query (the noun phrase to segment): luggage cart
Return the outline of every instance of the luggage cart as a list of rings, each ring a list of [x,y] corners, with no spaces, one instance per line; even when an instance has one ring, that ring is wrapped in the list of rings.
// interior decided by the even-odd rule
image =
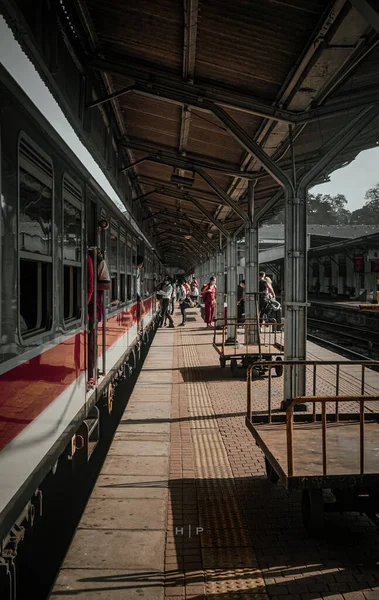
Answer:
[[[220,356],[219,360],[222,368],[226,366],[227,361],[230,361],[230,365],[233,376],[237,376],[241,369],[245,369],[251,365],[254,365],[254,373],[258,375],[265,370],[261,362],[276,360],[275,372],[278,377],[282,376],[283,370],[281,365],[284,347],[282,322],[278,323],[274,319],[267,321],[260,317],[259,310],[259,294],[248,294],[254,297],[255,317],[241,322],[236,318],[217,319],[214,324],[213,346]]]
[[[300,490],[302,494],[302,512],[304,525],[310,534],[323,528],[325,512],[340,512],[355,511],[367,514],[378,526],[379,518],[379,374],[376,378],[369,370],[370,391],[378,389],[378,394],[366,394],[365,385],[366,372],[369,367],[378,366],[378,362],[339,361],[283,361],[282,365],[286,370],[301,365],[314,372],[311,381],[312,395],[294,398],[284,414],[272,407],[274,381],[271,372],[277,365],[272,361],[265,364],[267,375],[267,411],[258,411],[253,392],[254,386],[251,366],[247,374],[247,407],[246,424],[259,447],[264,453],[267,477],[272,484],[280,480],[288,491]],[[318,385],[317,370],[321,368],[333,378],[333,385],[323,377]],[[294,412],[298,404],[310,404],[314,410],[308,413]],[[333,394],[316,395],[317,387],[330,390],[333,386]],[[354,395],[340,395],[341,388],[361,392]],[[260,386],[260,407],[262,400],[262,386]],[[334,382],[333,370],[336,374]]]

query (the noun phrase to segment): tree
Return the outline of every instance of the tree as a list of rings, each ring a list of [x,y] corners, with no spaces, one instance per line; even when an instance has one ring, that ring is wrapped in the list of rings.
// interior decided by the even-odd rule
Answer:
[[[307,197],[307,204],[308,220],[309,224],[332,225],[340,225],[349,224],[351,216],[350,212],[346,207],[347,201],[344,195],[338,193],[336,196],[324,195],[320,194],[314,195],[309,193]],[[270,220],[270,224],[284,223],[284,211],[282,210]]]
[[[344,195],[340,194],[334,196],[318,194],[316,196],[312,194],[308,194],[307,204],[308,218],[309,224],[332,225],[340,225],[349,224],[351,213],[346,207],[347,201]]]
[[[351,218],[351,224],[370,224],[372,225],[379,224],[379,182],[375,187],[371,188],[366,192],[365,197],[366,202],[362,208],[353,211]]]

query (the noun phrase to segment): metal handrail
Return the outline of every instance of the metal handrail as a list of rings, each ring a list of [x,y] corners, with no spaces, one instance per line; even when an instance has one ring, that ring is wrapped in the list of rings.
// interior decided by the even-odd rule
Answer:
[[[336,405],[336,420],[339,421],[339,404],[340,380],[341,376],[340,369],[341,366],[361,366],[361,394],[365,396],[365,369],[372,367],[379,368],[379,361],[356,361],[352,360],[338,361],[332,361],[308,360],[304,361],[284,360],[279,363],[280,367],[313,366],[313,397],[317,397],[317,367],[332,366],[336,366],[335,394],[334,394]],[[252,372],[255,366],[254,364],[248,367],[247,372],[247,416],[252,421],[252,405],[253,401],[252,394]],[[271,372],[273,368],[278,367],[278,361],[263,361],[258,364],[263,369],[268,369],[268,373],[269,385],[268,404],[267,411],[268,409],[269,422],[271,422]],[[316,401],[314,401],[313,410],[313,421],[316,421],[316,409],[315,405]]]
[[[216,346],[219,342],[218,338],[221,334],[221,353],[225,353],[225,346],[227,346],[227,335],[228,327],[233,326],[233,334],[232,338],[236,341],[238,340],[238,329],[242,329],[246,332],[249,327],[254,327],[257,331],[257,340],[256,344],[260,354],[262,351],[262,347],[266,345],[265,332],[261,333],[260,328],[266,326],[265,324],[261,324],[258,318],[247,319],[242,323],[239,322],[238,318],[221,318],[214,321],[213,344]],[[271,331],[268,330],[266,335],[269,335],[269,345],[276,345],[278,342],[278,327],[282,328],[282,323],[270,323],[269,325]],[[246,354],[248,352],[250,343],[246,343]],[[234,354],[237,354],[237,347],[235,347]]]

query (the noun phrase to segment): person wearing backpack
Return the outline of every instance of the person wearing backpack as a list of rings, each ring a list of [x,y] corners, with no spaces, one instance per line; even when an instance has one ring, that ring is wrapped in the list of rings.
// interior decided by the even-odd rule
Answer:
[[[180,326],[186,326],[186,309],[194,306],[190,296],[184,284],[182,282],[178,287],[178,296],[180,308],[182,316],[182,323],[180,323]]]

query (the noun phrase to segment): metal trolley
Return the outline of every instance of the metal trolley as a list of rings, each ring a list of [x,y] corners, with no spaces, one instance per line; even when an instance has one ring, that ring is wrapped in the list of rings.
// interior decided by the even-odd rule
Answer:
[[[227,361],[230,361],[230,365],[233,375],[238,375],[241,368],[245,369],[250,366],[254,367],[254,373],[258,374],[265,370],[264,361],[276,360],[275,371],[279,378],[283,372],[282,362],[283,350],[283,334],[281,324],[273,323],[260,323],[259,318],[247,320],[243,323],[239,323],[237,319],[225,319],[215,320],[213,339],[213,346],[218,353],[221,367],[225,368]],[[228,331],[232,333],[228,338]]]
[[[356,511],[367,514],[378,526],[379,510],[379,375],[368,368],[379,366],[379,362],[338,361],[283,361],[282,366],[290,371],[295,366],[303,365],[311,375],[308,382],[312,395],[293,398],[284,414],[274,407],[281,393],[272,376],[272,370],[276,368],[275,361],[264,364],[267,372],[267,407],[262,411],[262,386],[260,386],[259,405],[253,393],[254,385],[251,366],[247,374],[247,407],[246,424],[259,447],[264,452],[267,477],[273,483],[280,480],[288,491],[301,490],[303,523],[311,534],[323,527],[325,511],[334,512]],[[311,410],[305,413],[295,412],[299,404],[311,405]],[[348,395],[344,391],[357,392]],[[316,395],[319,389],[323,395]]]

